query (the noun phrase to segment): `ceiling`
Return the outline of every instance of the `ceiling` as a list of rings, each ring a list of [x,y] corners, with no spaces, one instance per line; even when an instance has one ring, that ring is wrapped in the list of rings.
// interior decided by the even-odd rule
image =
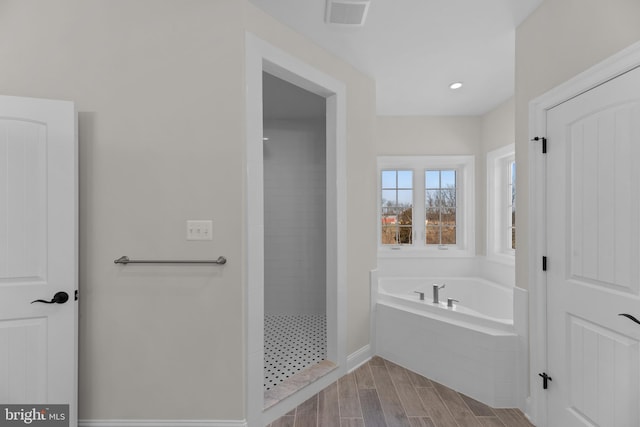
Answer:
[[[513,95],[515,60],[515,29],[543,0],[371,0],[364,27],[348,27],[325,24],[326,0],[249,0],[281,22],[306,36],[375,80],[377,95],[377,111],[379,115],[483,115]],[[448,85],[457,81],[465,83],[461,89],[451,90]]]
[[[267,73],[263,73],[263,119],[268,120],[324,119],[326,115],[326,105],[325,98],[310,92]]]

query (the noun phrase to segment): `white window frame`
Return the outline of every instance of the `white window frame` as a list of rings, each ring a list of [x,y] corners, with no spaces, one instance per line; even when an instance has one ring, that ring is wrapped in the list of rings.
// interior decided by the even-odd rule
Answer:
[[[377,161],[377,239],[378,257],[470,257],[475,255],[474,171],[475,155],[455,155],[453,156],[378,156]],[[381,171],[386,170],[413,170],[413,245],[382,245],[381,224],[382,220],[381,215],[382,210],[381,201]],[[426,245],[425,202],[425,170],[443,169],[456,170],[457,191],[456,196],[456,245]]]
[[[487,256],[491,259],[509,264],[515,264],[515,250],[511,246],[511,214],[509,208],[511,201],[511,196],[508,191],[510,182],[510,164],[515,161],[515,144],[511,144],[487,153]]]

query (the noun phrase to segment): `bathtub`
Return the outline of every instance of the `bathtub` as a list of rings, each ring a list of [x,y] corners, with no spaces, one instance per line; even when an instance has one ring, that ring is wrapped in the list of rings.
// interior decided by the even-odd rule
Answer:
[[[380,278],[372,295],[375,299],[374,310],[374,324],[376,353],[385,358],[493,407],[501,408],[518,406],[518,335],[514,332],[513,311],[513,289],[477,277]],[[440,292],[440,304],[432,304],[432,284],[446,285]],[[459,300],[452,308],[447,307],[447,298]],[[417,292],[424,292],[426,298],[422,302]]]

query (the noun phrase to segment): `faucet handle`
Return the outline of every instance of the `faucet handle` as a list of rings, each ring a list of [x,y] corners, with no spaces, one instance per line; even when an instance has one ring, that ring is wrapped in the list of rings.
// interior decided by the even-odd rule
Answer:
[[[426,293],[419,291],[413,291],[418,294],[419,294],[419,299],[422,301],[424,301],[425,297],[424,298],[425,294]]]
[[[459,302],[458,300],[451,298],[447,298],[447,307],[451,308],[453,307],[453,303],[455,302]]]
[[[435,289],[438,288],[436,289],[441,289],[445,288],[446,284],[438,285],[440,284],[433,284],[433,288]]]

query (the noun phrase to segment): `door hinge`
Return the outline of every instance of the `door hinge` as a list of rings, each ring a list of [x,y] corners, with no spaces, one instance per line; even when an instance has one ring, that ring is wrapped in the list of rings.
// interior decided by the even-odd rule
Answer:
[[[548,257],[544,256],[542,258],[542,269],[543,271],[547,271],[547,258]]]
[[[541,141],[542,143],[542,153],[545,154],[547,153],[547,139],[544,137],[535,137],[530,141]]]
[[[77,290],[75,290],[74,295],[74,299],[76,302],[79,298],[79,291]]]
[[[539,373],[538,375],[543,378],[543,388],[544,390],[548,389],[548,382],[552,381],[552,378],[549,376],[544,372],[543,373]]]

